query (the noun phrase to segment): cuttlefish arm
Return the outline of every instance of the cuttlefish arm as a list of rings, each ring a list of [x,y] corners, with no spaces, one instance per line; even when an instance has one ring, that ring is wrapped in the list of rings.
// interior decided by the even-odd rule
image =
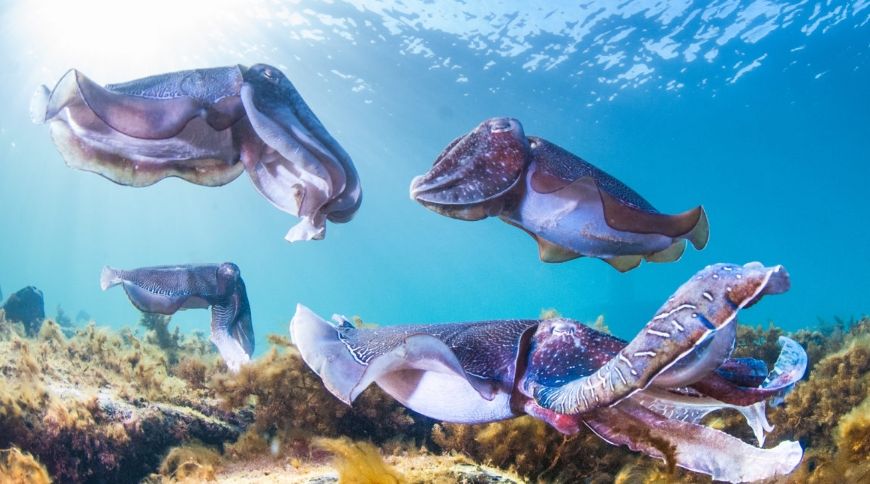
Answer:
[[[683,468],[710,475],[714,480],[733,482],[758,481],[788,474],[800,463],[803,453],[799,443],[795,441],[785,441],[773,448],[765,449],[753,446],[723,432],[697,424],[666,418],[628,399],[611,408],[599,408],[583,416],[583,422],[604,440],[614,445],[624,445],[632,450],[642,452],[648,455],[668,460]]]
[[[766,433],[773,429],[766,419],[766,402],[778,403],[804,375],[807,364],[807,355],[801,346],[789,338],[781,337],[779,341],[782,349],[773,369],[758,382],[756,368],[744,366],[749,359],[729,360],[714,372],[710,373],[688,387],[674,388],[662,388],[654,384],[635,394],[631,398],[663,416],[692,423],[700,423],[707,414],[725,408],[735,409],[742,414],[753,431],[759,445],[763,445]],[[727,372],[719,371],[726,366]]]
[[[122,84],[100,86],[75,69],[68,71],[51,91],[44,85],[36,91],[31,104],[31,116],[35,122],[49,124],[53,140],[69,166],[97,173],[119,184],[133,186],[147,186],[171,175],[198,184],[216,187],[232,181],[244,170],[239,161],[239,151],[230,128],[245,116],[239,93],[243,80],[241,66],[190,70],[154,76]]]
[[[535,326],[534,322],[522,321],[456,324],[393,326],[373,329],[360,329],[345,321],[333,325],[319,317],[306,307],[299,305],[290,326],[292,338],[307,365],[321,378],[327,390],[347,404],[351,403],[373,382],[405,406],[429,417],[450,422],[471,423],[487,422],[517,416],[510,403],[519,343],[526,331]]]
[[[261,64],[250,67],[244,74],[245,82],[239,94],[256,138],[245,137],[249,142],[244,144],[242,160],[257,190],[279,209],[303,219],[284,237],[289,241],[323,239],[326,219],[336,222],[349,221],[361,203],[361,191],[358,176],[350,157],[328,132],[307,105],[291,82],[278,69]]]
[[[148,267],[130,270],[122,270],[106,267],[102,270],[100,282],[103,291],[118,284],[123,287],[133,305],[143,312],[171,315],[179,310],[212,307],[211,340],[218,349],[229,369],[237,372],[241,365],[249,361],[255,345],[250,309],[245,286],[238,267],[232,263],[214,264]]]
[[[613,404],[652,385],[665,388],[691,385],[719,367],[729,356],[734,343],[734,328],[732,324],[739,310],[754,303],[765,295],[785,292],[789,286],[788,275],[782,266],[765,267],[758,263],[742,265],[718,264],[705,268],[678,289],[632,341],[591,375],[581,377],[553,387],[527,378],[523,384],[526,392],[533,397],[540,406],[564,414],[576,414]],[[692,364],[680,364],[686,360]]]

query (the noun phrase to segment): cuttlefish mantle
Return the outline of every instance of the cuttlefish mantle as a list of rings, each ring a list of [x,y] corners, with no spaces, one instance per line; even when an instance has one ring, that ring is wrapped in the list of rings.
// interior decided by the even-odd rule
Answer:
[[[249,361],[254,350],[254,335],[251,317],[251,311],[243,281],[238,266],[229,262],[219,264],[207,264],[147,267],[129,270],[115,269],[107,266],[103,268],[100,278],[101,290],[106,290],[116,285],[121,285],[132,303],[142,312],[171,315],[180,310],[211,307],[211,340],[232,372],[237,372],[241,366]]]
[[[731,358],[738,310],[756,303],[765,295],[785,292],[789,287],[789,276],[781,266],[765,267],[755,262],[746,265],[720,264],[706,267],[680,287],[631,341],[625,341],[568,319],[486,321],[482,322],[387,326],[364,330],[340,318],[332,325],[300,304],[290,326],[291,335],[307,365],[320,376],[327,390],[349,405],[373,382],[408,408],[432,418],[457,423],[484,423],[527,414],[544,421],[565,434],[574,434],[584,425],[613,445],[623,445],[653,457],[674,459],[676,465],[723,481],[738,482],[768,479],[792,472],[803,458],[800,443],[786,440],[771,448],[762,448],[765,434],[772,429],[765,416],[765,402],[781,399],[805,373],[808,357],[800,345],[786,337],[780,338],[781,354],[769,373],[765,362],[751,358]],[[757,438],[758,447],[701,423],[706,414],[728,407],[740,411]],[[666,456],[661,449],[669,447],[674,451]]]
[[[469,133],[454,140],[443,150],[427,173],[417,177],[411,182],[411,197],[433,211],[454,218],[472,221],[494,216],[529,233],[537,241],[540,259],[546,262],[561,262],[584,256],[603,259],[621,272],[638,266],[641,261],[668,262],[680,259],[688,240],[696,249],[702,249],[708,241],[709,231],[706,214],[701,206],[676,215],[662,214],[636,192],[615,178],[573,154],[541,138],[526,135],[519,121],[511,118],[492,118],[482,123]]]
[[[251,67],[234,66],[183,71],[157,75],[119,84],[99,85],[75,69],[68,71],[52,90],[41,85],[31,101],[31,116],[35,123],[48,123],[53,141],[70,167],[97,173],[118,184],[137,187],[150,185],[168,177],[178,177],[198,185],[219,186],[230,182],[246,171],[258,192],[277,208],[301,219],[285,236],[288,241],[322,239],[325,234],[325,221],[343,223],[351,219],[361,203],[361,190],[357,173],[349,155],[326,130],[287,77],[275,67],[259,64]]]

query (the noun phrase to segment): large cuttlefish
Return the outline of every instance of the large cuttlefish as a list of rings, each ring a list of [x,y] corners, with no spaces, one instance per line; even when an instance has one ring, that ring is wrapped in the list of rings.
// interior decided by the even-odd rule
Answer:
[[[663,215],[641,196],[620,181],[582,159],[542,138],[526,136],[519,121],[511,118],[492,118],[451,142],[436,159],[430,171],[411,182],[411,198],[433,211],[457,219],[473,221],[494,216],[529,233],[538,242],[540,260],[547,262],[562,262],[583,256],[596,257],[604,260],[620,271],[626,271],[638,266],[642,259],[655,262],[667,262],[680,259],[687,239],[699,250],[707,244],[709,232],[706,214],[701,206],[677,215]]]
[[[53,140],[69,166],[97,173],[119,184],[138,187],[150,185],[167,177],[178,177],[198,185],[219,186],[230,182],[246,171],[259,192],[277,208],[301,219],[284,237],[289,241],[324,238],[326,220],[341,223],[349,221],[361,204],[361,190],[357,173],[349,155],[327,131],[286,76],[274,67],[260,63],[249,68],[240,65],[168,73],[103,87],[73,68],[67,72],[52,90],[41,85],[31,102],[31,116],[36,123],[48,123]]]
[[[254,335],[249,304],[244,283],[238,266],[230,262],[219,264],[208,264],[148,267],[129,270],[119,270],[107,266],[103,268],[100,279],[102,291],[119,284],[123,287],[131,302],[142,312],[170,315],[180,310],[211,307],[212,318],[210,338],[231,371],[237,372],[241,365],[249,361],[254,349]]]
[[[326,388],[348,405],[373,382],[408,408],[435,419],[460,423],[483,423],[527,414],[545,421],[565,434],[577,433],[583,424],[612,445],[623,445],[656,458],[667,458],[679,466],[725,481],[752,481],[789,473],[799,464],[803,453],[798,441],[784,441],[771,448],[757,447],[700,423],[704,416],[723,407],[741,411],[762,446],[765,434],[772,429],[765,417],[765,401],[780,398],[804,375],[808,359],[801,345],[785,337],[780,338],[781,352],[770,374],[764,362],[750,358],[729,358],[735,345],[736,313],[768,294],[784,293],[789,287],[789,276],[781,266],[767,267],[754,263],[744,265],[718,264],[703,269],[680,287],[664,304],[634,339],[627,342],[568,319],[488,321],[484,322],[393,326],[362,330],[339,318],[338,325],[331,325],[300,304],[290,326],[293,339],[307,365],[321,377]]]

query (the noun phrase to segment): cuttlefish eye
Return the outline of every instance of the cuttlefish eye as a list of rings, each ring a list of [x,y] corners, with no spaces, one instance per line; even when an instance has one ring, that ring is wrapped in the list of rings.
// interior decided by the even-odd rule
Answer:
[[[265,82],[275,86],[279,86],[284,78],[283,74],[279,70],[272,66],[267,64],[257,64],[250,67],[245,75],[245,80],[249,82]]]
[[[495,118],[488,121],[487,123],[489,127],[490,133],[499,133],[509,131],[512,129],[512,119],[508,118]]]
[[[444,215],[466,220],[476,220],[499,213],[505,200],[501,198],[516,186],[529,160],[528,141],[519,122],[513,118],[502,117],[487,119],[470,132],[456,139],[444,149],[428,172],[415,178],[411,185],[411,197],[428,208]]]
[[[552,334],[555,336],[566,335],[573,335],[575,331],[575,327],[572,325],[564,323],[553,323],[550,329]]]
[[[221,263],[217,270],[217,284],[219,292],[223,294],[229,292],[241,279],[239,267],[236,264],[229,262]]]

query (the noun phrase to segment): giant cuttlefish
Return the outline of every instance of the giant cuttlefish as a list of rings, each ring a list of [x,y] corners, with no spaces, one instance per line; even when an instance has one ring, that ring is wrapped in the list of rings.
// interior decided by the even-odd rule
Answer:
[[[143,312],[170,315],[179,310],[211,307],[212,318],[210,338],[231,371],[237,372],[241,365],[249,361],[254,349],[254,335],[249,304],[244,283],[237,265],[228,262],[220,264],[209,264],[148,267],[129,270],[119,270],[107,266],[103,268],[100,279],[101,290],[105,290],[116,285],[122,285],[133,305]]]
[[[542,138],[526,136],[519,121],[509,118],[492,118],[482,123],[469,133],[454,140],[443,150],[427,173],[414,179],[411,184],[411,197],[433,211],[457,219],[473,221],[494,216],[522,229],[537,240],[541,261],[561,262],[584,256],[601,258],[620,271],[626,271],[638,266],[642,259],[657,262],[667,262],[680,259],[687,239],[699,250],[707,244],[709,232],[706,214],[701,206],[677,215],[660,214],[650,203],[620,181],[582,159]]]
[[[263,64],[247,68],[241,65],[175,72],[102,87],[75,69],[68,71],[51,91],[43,85],[37,91],[30,106],[33,122],[49,124],[52,137],[68,166],[97,173],[119,184],[140,187],[174,176],[199,185],[219,186],[230,182],[246,170],[258,191],[277,208],[301,219],[286,235],[288,242],[324,238],[326,220],[341,223],[349,221],[361,204],[361,190],[357,173],[350,157],[327,131],[288,79],[276,68]]]
[[[293,339],[307,365],[321,377],[326,388],[348,405],[373,382],[408,408],[435,419],[460,423],[483,423],[527,414],[543,420],[565,434],[573,434],[584,425],[608,442],[671,461],[680,466],[725,481],[751,481],[787,474],[799,464],[803,453],[798,441],[785,441],[772,448],[755,447],[725,433],[700,424],[703,417],[716,409],[735,408],[743,414],[761,446],[771,427],[765,417],[765,401],[780,398],[804,375],[808,359],[802,347],[788,338],[780,337],[781,353],[769,375],[765,362],[750,358],[729,358],[735,343],[736,313],[768,294],[784,293],[789,287],[788,273],[780,266],[768,267],[754,262],[743,266],[722,263],[706,267],[680,287],[665,303],[634,339],[628,342],[567,319],[488,321],[484,322],[391,326],[364,330],[342,320],[334,327],[300,304],[290,326]]]

